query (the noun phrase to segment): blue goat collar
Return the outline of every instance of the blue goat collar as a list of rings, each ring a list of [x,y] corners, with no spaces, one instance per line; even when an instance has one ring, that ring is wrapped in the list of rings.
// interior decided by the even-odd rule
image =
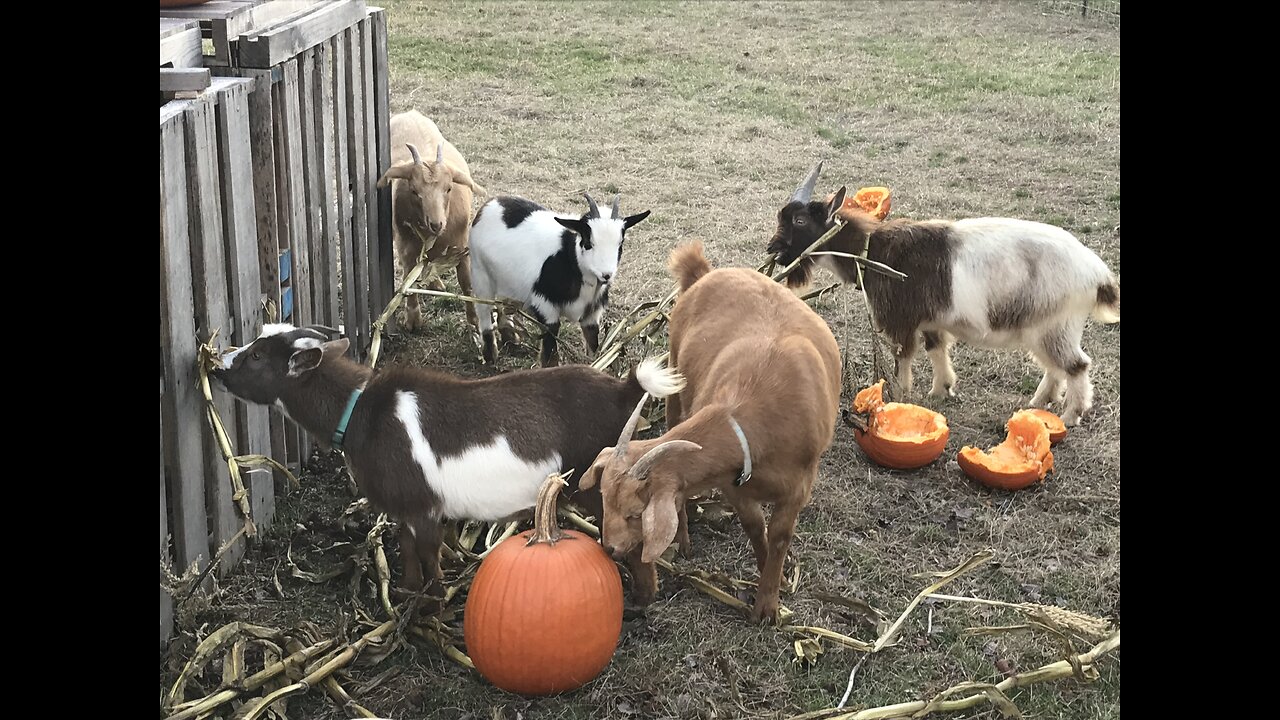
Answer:
[[[343,451],[343,443],[348,425],[358,400],[363,392],[363,387],[357,387],[351,394],[332,437],[331,444],[334,449],[339,451]]]
[[[743,454],[743,468],[741,472],[734,482],[735,486],[740,487],[750,480],[752,476],[752,464],[750,450],[746,437],[739,423],[730,415],[729,421],[733,429],[739,440]]]

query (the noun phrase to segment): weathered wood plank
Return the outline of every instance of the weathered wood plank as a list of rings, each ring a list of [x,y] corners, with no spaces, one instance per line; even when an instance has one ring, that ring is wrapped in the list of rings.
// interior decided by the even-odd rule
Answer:
[[[348,174],[345,181],[351,200],[350,244],[352,248],[353,265],[352,269],[353,283],[350,288],[354,301],[354,317],[348,326],[348,335],[357,338],[355,358],[364,359],[370,340],[368,217],[366,202],[367,163],[365,127],[366,98],[364,92],[363,54],[361,46],[359,24],[344,31],[341,38],[346,57],[346,78],[347,91],[344,110],[347,124]]]
[[[159,71],[160,75],[159,91],[164,92],[199,91],[207,89],[211,83],[211,72],[206,68],[183,68],[179,69],[162,67]]]
[[[309,253],[313,322],[335,326],[337,316],[331,312],[327,296],[330,290],[326,283],[328,255],[325,251],[325,239],[322,212],[323,197],[322,149],[318,136],[316,116],[319,111],[315,96],[315,49],[308,49],[298,57],[299,81],[300,128],[303,152],[303,170],[302,175],[305,194],[306,222],[306,242]]]
[[[312,47],[333,37],[356,23],[366,15],[366,6],[364,0],[341,0],[320,5],[300,16],[263,31],[256,30],[243,35],[237,43],[239,62],[244,67],[271,67],[299,54],[302,50]]]
[[[160,536],[160,557],[173,562],[169,546],[169,528],[165,468],[165,439],[164,408],[165,401],[164,378],[160,377]],[[164,647],[172,632],[173,602],[172,598],[162,585],[160,589],[160,648]],[[160,575],[161,582],[165,579],[163,569]],[[163,206],[160,213],[163,228]]]
[[[298,64],[296,59],[290,59],[282,65],[282,79],[276,86],[276,99],[279,105],[281,137],[277,146],[280,151],[277,160],[277,188],[285,190],[281,205],[281,249],[288,248],[291,252],[293,263],[290,283],[293,289],[293,324],[301,326],[312,322],[310,250],[306,241],[306,208],[298,84]],[[285,433],[288,461],[298,468],[307,461],[309,442],[304,433],[296,425]]]
[[[340,324],[341,312],[339,305],[339,262],[338,201],[336,191],[336,146],[334,116],[335,101],[333,79],[334,68],[330,43],[324,43],[314,48],[316,61],[315,86],[313,96],[316,102],[316,132],[321,145],[319,176],[317,180],[320,197],[323,234],[318,249],[324,256],[324,276],[316,278],[314,282],[324,284],[327,312],[333,321],[329,325],[336,328]]]
[[[202,54],[201,33],[198,27],[192,27],[184,30],[177,31],[161,37],[159,42],[160,50],[159,65],[180,68],[202,67]]]
[[[370,21],[373,32],[373,68],[374,92],[372,105],[374,110],[377,148],[377,171],[379,175],[390,166],[388,46],[386,12],[380,8],[370,14]],[[383,284],[382,299],[378,307],[379,313],[394,293],[394,261],[391,202],[391,188],[383,189],[375,189],[377,196],[379,258],[380,268],[378,274]]]
[[[356,302],[353,244],[351,238],[351,197],[349,187],[349,163],[346,104],[347,100],[346,83],[346,47],[339,37],[328,41],[334,60],[333,80],[335,149],[337,169],[335,178],[338,207],[337,241],[338,240],[342,299],[343,328],[346,336],[350,338],[356,359],[362,358],[358,329],[358,308]]]
[[[208,94],[201,99],[184,103],[186,133],[190,249],[196,314],[196,334],[200,343],[208,342],[215,332],[225,337],[233,327],[228,299],[227,263],[223,232],[222,192],[217,142],[216,109],[216,94]],[[209,557],[233,537],[244,523],[232,499],[232,489],[221,450],[212,433],[207,431],[202,433],[204,440],[204,477],[207,511],[210,515],[211,533]],[[225,392],[214,395],[214,404],[230,436],[236,438],[238,431],[233,398]],[[244,541],[240,540],[227,550],[224,563],[216,570],[221,575],[238,561],[244,550]]]
[[[160,17],[160,39],[195,28],[199,29],[199,24],[195,21],[183,19]]]
[[[277,187],[286,189],[282,204],[281,250],[287,247],[292,251],[293,263],[290,282],[294,290],[294,324],[300,326],[312,322],[310,247],[307,241],[307,205],[305,187],[305,171],[298,85],[299,81],[298,60],[291,60],[283,64],[281,82],[277,84],[277,97],[281,107],[281,126],[284,152],[278,162],[281,172],[277,176]]]
[[[367,241],[368,265],[367,280],[369,309],[372,317],[380,314],[388,301],[380,275],[382,264],[382,248],[379,240],[378,197],[376,183],[382,170],[379,166],[377,150],[376,101],[376,87],[374,79],[374,51],[373,24],[368,15],[359,25],[362,78],[361,82],[365,100],[361,109],[363,113],[365,174],[364,201],[367,218]]]
[[[213,90],[218,93],[217,117],[220,161],[222,169],[222,196],[227,253],[229,292],[232,304],[233,325],[226,341],[237,346],[242,346],[252,341],[260,331],[262,315],[262,294],[255,206],[254,169],[249,108],[255,81],[251,79],[220,79],[214,82]],[[240,402],[235,402],[238,433],[236,450],[241,454],[271,454],[268,410],[263,406]],[[274,502],[259,507],[254,519],[259,527],[266,528],[272,520]],[[263,486],[258,491],[273,493],[272,483],[267,475],[255,473],[245,477],[252,495],[254,478]],[[258,82],[270,84],[269,77]]]
[[[203,410],[195,375],[196,347],[195,316],[188,233],[187,176],[185,165],[185,128],[182,113],[162,113],[160,132],[160,196],[161,218],[160,251],[161,321],[160,344],[166,391],[164,395],[165,461],[170,488],[167,496],[173,509],[174,558],[179,574],[193,562],[208,562],[208,529],[205,512],[202,450]]]
[[[271,309],[271,313],[264,313],[264,320],[280,321],[280,295],[278,251],[278,214],[275,158],[276,154],[274,124],[276,116],[273,85],[273,71],[250,71],[256,83],[249,97],[250,148],[253,168],[254,203],[258,243],[258,269],[263,297]],[[275,500],[273,478],[261,473],[253,473],[248,476],[252,513],[256,519],[273,516]],[[268,410],[270,454],[275,459],[285,459],[284,420],[279,411]],[[282,473],[273,472],[276,481],[283,483],[286,479]]]

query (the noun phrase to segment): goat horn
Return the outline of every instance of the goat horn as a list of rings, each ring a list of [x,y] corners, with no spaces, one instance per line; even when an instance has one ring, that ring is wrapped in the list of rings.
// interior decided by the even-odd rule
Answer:
[[[584,192],[584,196],[589,206],[589,210],[588,217],[592,217],[597,218],[601,217],[596,203],[589,194]]]
[[[629,418],[620,435],[617,443],[614,449],[614,456],[620,458],[625,456],[627,451],[627,447],[636,429],[641,412],[645,404],[649,398],[649,393],[645,392]]]
[[[421,164],[421,160],[420,155],[418,149],[414,145],[410,143],[406,143],[406,146],[410,152],[413,160],[414,164]]]
[[[688,440],[672,440],[661,444],[653,448],[640,458],[628,472],[633,477],[639,480],[645,480],[652,468],[661,457],[674,451],[700,451],[703,447]]]
[[[443,164],[443,143],[437,144],[437,151],[435,163],[438,167]]]
[[[808,203],[812,197],[823,163],[821,159],[814,167],[806,178],[793,194],[791,201],[798,201],[802,203]]]
[[[613,201],[611,209],[613,219],[617,219],[621,218],[620,211],[620,194],[616,195]]]

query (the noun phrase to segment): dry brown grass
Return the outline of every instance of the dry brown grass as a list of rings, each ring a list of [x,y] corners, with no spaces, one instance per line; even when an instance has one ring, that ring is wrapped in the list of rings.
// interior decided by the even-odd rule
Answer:
[[[886,184],[894,189],[894,214],[907,217],[1017,216],[1065,225],[1119,271],[1119,32],[1019,3],[425,3],[389,1],[393,111],[416,108],[433,118],[467,157],[476,179],[492,191],[523,195],[560,210],[580,210],[583,189],[600,198],[622,191],[624,212],[655,211],[629,238],[610,315],[666,293],[665,259],[676,243],[701,237],[715,265],[758,265],[779,204],[818,157],[828,159],[821,188]],[[822,594],[858,597],[893,615],[922,585],[912,574],[953,566],[983,546],[996,549],[999,565],[960,581],[948,590],[1014,602],[1033,601],[1118,619],[1120,574],[1120,326],[1089,326],[1085,338],[1097,387],[1095,412],[1055,450],[1056,472],[1044,486],[1014,494],[992,491],[966,479],[951,460],[909,473],[871,467],[842,427],[799,525],[792,553],[802,569],[799,591],[783,599],[800,621],[871,639],[875,632]],[[551,718],[782,717],[836,703],[858,654],[830,647],[812,669],[794,663],[790,636],[747,625],[741,616],[666,577],[658,602],[645,613],[629,613],[618,655],[601,679],[566,697],[529,701],[502,694],[428,649],[355,674],[345,687],[365,706],[390,717],[503,717]],[[278,572],[286,598],[277,597],[270,578],[290,541],[295,555],[323,567],[335,537],[364,537],[336,520],[350,496],[336,473],[315,472],[298,497],[281,501],[282,520],[226,586],[224,596],[187,623],[242,619],[280,626],[306,621],[332,629],[353,613],[343,581],[315,587]],[[1024,636],[962,638],[961,629],[1009,619],[994,609],[942,604],[922,607],[904,629],[902,646],[864,664],[849,703],[854,708],[927,697],[961,680],[999,681],[998,659],[1024,670],[1057,657],[1056,645]],[[991,445],[1003,437],[1003,423],[1034,391],[1039,372],[1024,355],[959,346],[955,353],[961,398],[937,404],[953,428],[947,458],[965,444]],[[425,333],[392,339],[387,360],[448,367],[465,374],[483,374],[457,304],[438,303]],[[1103,664],[1101,682],[1088,688],[1070,682],[1018,692],[1013,700],[1038,718],[1119,718],[1119,659]],[[694,565],[754,578],[749,546],[735,520],[693,522]],[[817,303],[852,360],[850,371],[859,386],[870,381],[869,346],[861,297],[843,290]],[[296,703],[300,717],[347,717],[316,693]],[[571,357],[583,357],[576,328],[565,327],[562,348]],[[390,667],[396,676],[364,693],[360,682]],[[927,389],[928,365],[921,353],[916,389]],[[503,359],[504,369],[533,363],[530,356]]]

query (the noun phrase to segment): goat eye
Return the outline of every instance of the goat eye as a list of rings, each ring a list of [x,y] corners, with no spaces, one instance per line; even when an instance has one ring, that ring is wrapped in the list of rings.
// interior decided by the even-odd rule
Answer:
[[[258,352],[254,352],[252,353],[251,354],[251,359],[256,361],[260,361],[262,358],[261,359],[261,354]]]
[[[802,216],[797,216],[793,219],[793,223],[797,225],[802,225],[806,224],[806,219]]]

